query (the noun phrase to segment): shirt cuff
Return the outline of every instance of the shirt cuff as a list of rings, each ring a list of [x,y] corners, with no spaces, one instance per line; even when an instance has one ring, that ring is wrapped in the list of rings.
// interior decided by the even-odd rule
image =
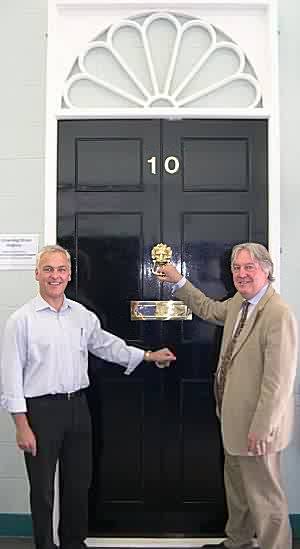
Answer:
[[[187,281],[188,280],[184,277],[182,277],[172,288],[172,293],[174,293],[179,289],[183,287]]]
[[[26,413],[27,411],[26,401],[25,398],[8,398],[10,397],[1,396],[1,406],[9,412],[12,413]]]
[[[124,373],[126,375],[130,375],[143,360],[144,358],[144,351],[141,349],[134,347],[129,347],[131,356],[130,357],[130,361]]]

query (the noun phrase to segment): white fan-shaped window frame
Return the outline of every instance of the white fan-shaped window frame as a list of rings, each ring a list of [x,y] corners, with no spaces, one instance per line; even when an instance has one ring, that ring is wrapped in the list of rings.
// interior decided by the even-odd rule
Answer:
[[[131,109],[137,109],[164,106],[179,109],[203,107],[201,101],[205,100],[204,108],[215,108],[215,94],[219,94],[217,107],[254,109],[262,106],[262,91],[254,70],[244,52],[238,45],[229,39],[222,39],[222,33],[209,23],[201,19],[190,18],[183,22],[181,17],[168,13],[152,13],[144,18],[142,22],[132,19],[124,19],[109,27],[102,40],[97,39],[90,42],[80,53],[69,76],[65,82],[62,97],[62,109],[67,110],[103,108],[101,93],[111,94],[117,99],[115,106],[122,106],[125,100]],[[209,43],[179,82],[174,87],[173,82],[178,60],[184,40],[189,34],[198,30],[206,34]],[[147,71],[147,85],[143,79],[137,67],[133,67],[125,51],[120,52],[114,43],[118,34],[125,29],[129,32],[133,31],[139,38],[145,61],[143,72]],[[159,34],[162,21],[172,26],[174,34],[168,65],[159,81],[158,57],[154,55],[150,32],[154,28]],[[92,55],[94,64],[98,54],[108,54],[115,66],[131,86],[117,84],[108,78],[94,73],[88,65]],[[213,72],[213,80],[208,83],[201,83],[201,75],[213,58],[220,61],[225,52],[233,59],[236,66],[228,68],[228,73],[220,77]],[[245,91],[245,97],[235,90],[231,97],[231,90],[235,85]],[[89,88],[97,98],[90,102]],[[228,100],[223,102],[224,92]],[[194,78],[196,83],[191,87]]]

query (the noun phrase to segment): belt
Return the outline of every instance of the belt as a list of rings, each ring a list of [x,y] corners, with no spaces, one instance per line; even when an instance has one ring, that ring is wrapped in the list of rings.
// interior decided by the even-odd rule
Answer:
[[[41,395],[33,397],[27,397],[28,400],[35,399],[40,399],[61,400],[70,400],[81,396],[85,394],[85,389],[80,389],[78,390],[73,392],[63,393],[58,393]]]

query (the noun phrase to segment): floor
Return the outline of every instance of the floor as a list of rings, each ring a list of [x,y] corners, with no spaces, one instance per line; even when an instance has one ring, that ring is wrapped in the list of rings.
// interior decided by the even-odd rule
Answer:
[[[31,539],[14,539],[10,538],[8,539],[0,538],[0,549],[34,549],[34,546]],[[300,549],[300,540],[295,540],[294,542],[293,549]]]

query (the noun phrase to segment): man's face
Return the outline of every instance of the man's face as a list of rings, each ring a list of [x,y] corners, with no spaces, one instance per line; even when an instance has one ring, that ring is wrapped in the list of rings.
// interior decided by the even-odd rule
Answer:
[[[63,299],[65,289],[70,279],[70,267],[65,253],[59,252],[53,252],[45,253],[41,258],[39,266],[35,272],[36,279],[39,283],[40,293],[43,298],[47,301],[58,301]]]
[[[236,289],[245,299],[250,299],[256,295],[268,282],[268,274],[264,272],[259,263],[253,260],[248,250],[243,249],[238,253],[232,266],[233,281]]]

